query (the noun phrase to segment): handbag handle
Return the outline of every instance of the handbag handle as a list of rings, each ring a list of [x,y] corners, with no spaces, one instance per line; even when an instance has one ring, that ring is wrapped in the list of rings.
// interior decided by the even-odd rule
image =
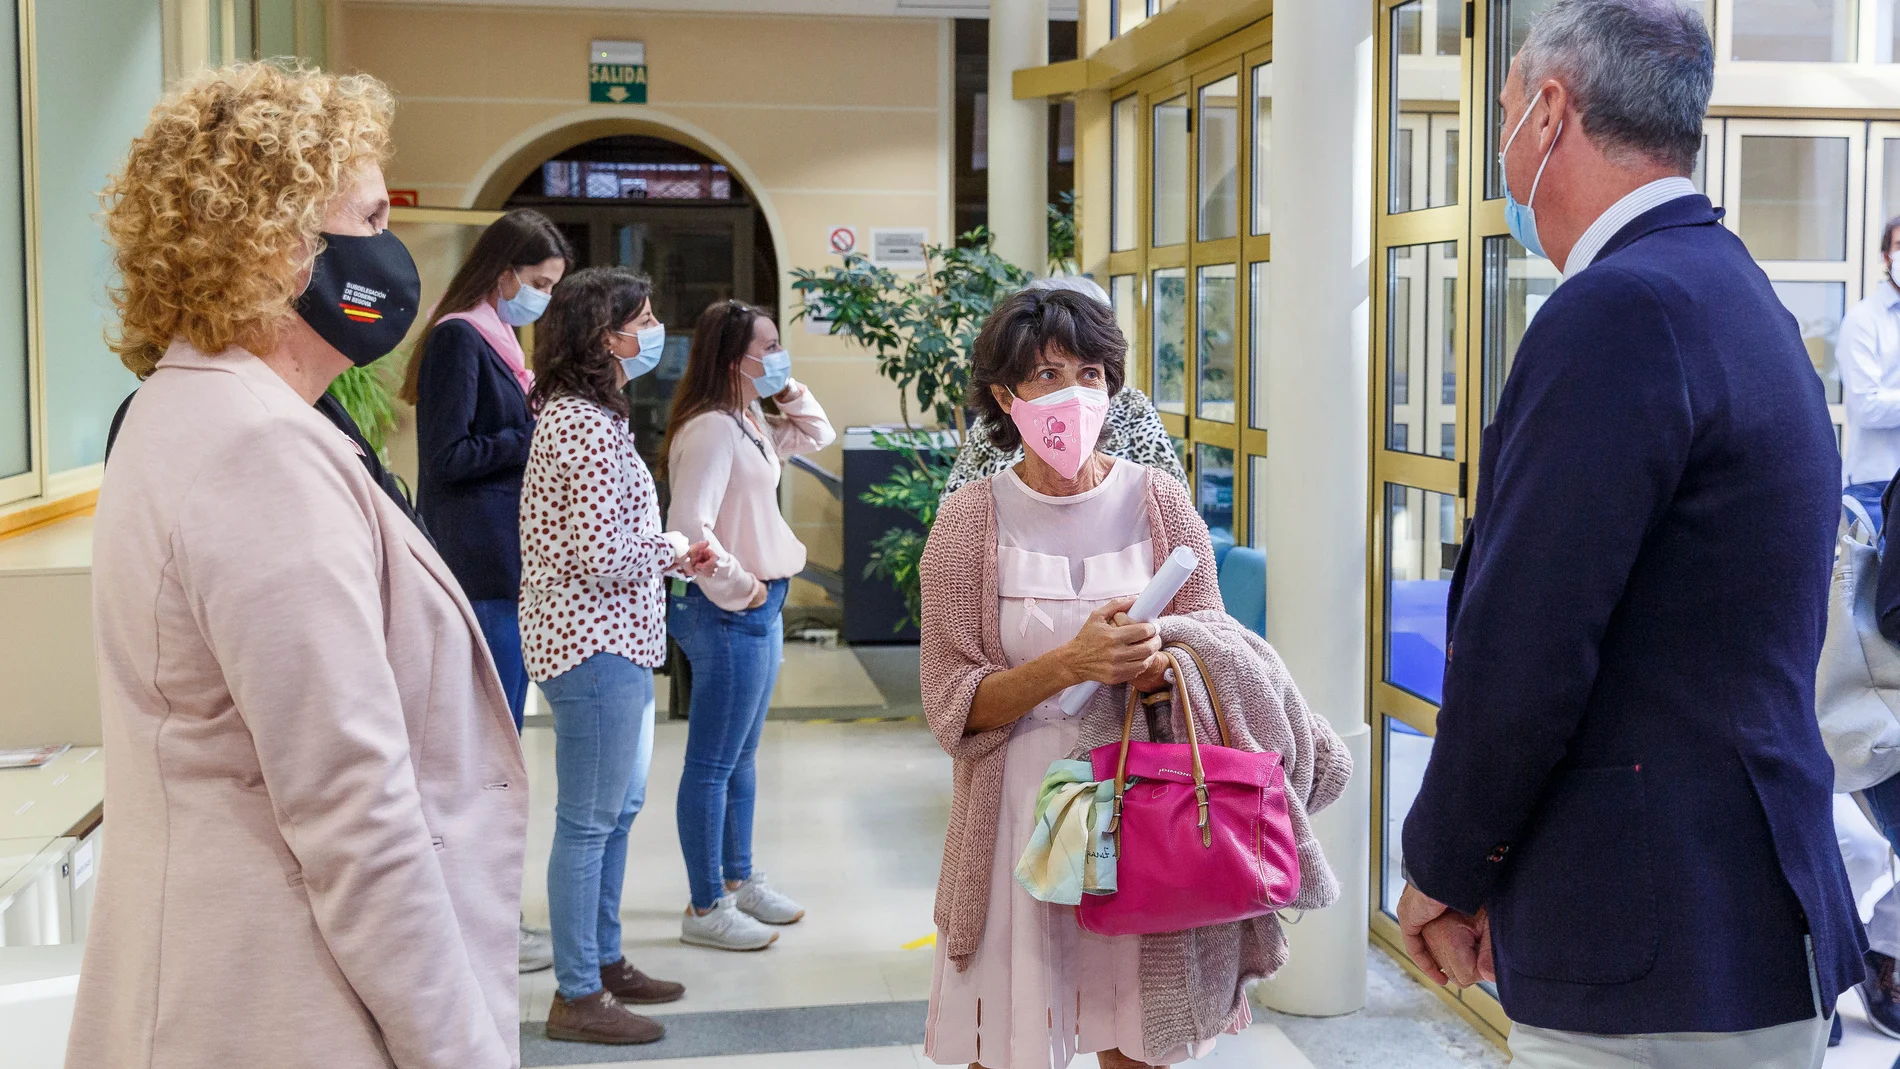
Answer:
[[[1223,746],[1230,743],[1220,704],[1198,654],[1183,643],[1162,650],[1174,673],[1174,689],[1181,708],[1188,736],[1197,804],[1198,824],[1204,848],[1211,848],[1212,842],[1208,796],[1193,710],[1184,681],[1184,671],[1176,650],[1186,650],[1200,675],[1214,706]],[[1129,691],[1120,750],[1114,784],[1113,814],[1106,833],[1115,837],[1116,857],[1121,856],[1119,830],[1127,781],[1126,769],[1132,738],[1132,723],[1140,699],[1131,685]]]

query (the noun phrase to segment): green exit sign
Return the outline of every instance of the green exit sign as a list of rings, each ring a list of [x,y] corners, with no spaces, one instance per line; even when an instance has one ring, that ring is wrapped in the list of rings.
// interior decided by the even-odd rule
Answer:
[[[643,104],[647,102],[647,72],[643,42],[607,41],[593,41],[591,47],[589,61],[589,100],[594,103]]]

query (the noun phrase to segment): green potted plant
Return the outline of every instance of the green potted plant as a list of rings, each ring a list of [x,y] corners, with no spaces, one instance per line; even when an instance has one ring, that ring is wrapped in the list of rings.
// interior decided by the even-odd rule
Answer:
[[[890,581],[903,595],[912,621],[921,622],[918,564],[954,459],[953,452],[938,448],[932,430],[951,429],[959,443],[967,428],[963,401],[969,384],[969,348],[996,303],[1030,281],[1029,273],[997,256],[988,230],[981,228],[964,234],[958,244],[926,247],[927,267],[921,273],[900,275],[853,254],[842,265],[819,271],[799,269],[793,271],[802,305],[793,318],[829,321],[829,333],[851,338],[875,352],[880,373],[898,384],[903,431],[877,435],[877,446],[903,454],[907,462],[884,481],[869,488],[862,499],[869,504],[897,509],[915,518],[924,530],[896,526],[874,541],[865,576]]]
[[[379,363],[365,367],[353,366],[332,382],[327,391],[342,404],[380,458],[387,460],[385,449],[388,434],[397,423],[396,401],[389,378]]]

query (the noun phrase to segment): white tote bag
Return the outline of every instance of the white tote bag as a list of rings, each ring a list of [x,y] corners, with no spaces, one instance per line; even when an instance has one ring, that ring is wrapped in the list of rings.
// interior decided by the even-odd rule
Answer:
[[[1871,521],[1861,503],[1849,497],[1842,499],[1853,518],[1842,521],[1830,592],[1826,634],[1817,676],[1816,710],[1823,741],[1835,765],[1835,790],[1842,793],[1867,789],[1900,773],[1900,650],[1878,631],[1875,598],[1880,556]]]

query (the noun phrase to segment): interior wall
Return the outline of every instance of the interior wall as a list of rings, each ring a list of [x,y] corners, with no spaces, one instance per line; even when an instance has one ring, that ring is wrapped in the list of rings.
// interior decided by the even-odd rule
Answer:
[[[837,426],[896,421],[899,413],[894,385],[878,376],[874,359],[864,348],[784,322],[796,306],[789,271],[839,263],[826,244],[832,226],[854,225],[865,248],[873,227],[924,227],[931,242],[942,242],[949,205],[950,104],[941,92],[951,24],[944,20],[429,6],[345,2],[333,9],[332,66],[377,75],[397,93],[396,154],[387,174],[391,188],[417,190],[423,206],[499,208],[496,173],[517,176],[541,161],[549,130],[615,119],[697,130],[755,187],[779,244],[781,324],[797,377],[813,389]],[[587,51],[594,38],[645,42],[650,82],[648,105],[588,105]],[[841,507],[808,475],[788,473],[788,517],[818,563],[838,568],[842,558]],[[835,445],[815,458],[828,468],[842,470],[841,450]],[[794,595],[808,601],[821,596],[806,588]]]

